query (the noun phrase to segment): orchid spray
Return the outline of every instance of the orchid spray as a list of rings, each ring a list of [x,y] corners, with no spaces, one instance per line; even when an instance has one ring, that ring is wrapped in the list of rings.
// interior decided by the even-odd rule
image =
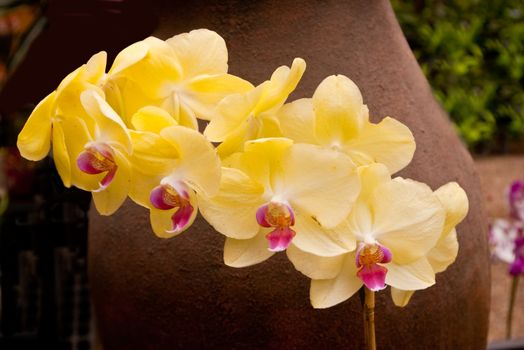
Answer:
[[[102,215],[112,215],[129,198],[149,211],[152,230],[158,237],[169,238],[178,235],[190,227],[199,212],[220,233],[226,236],[224,251],[224,264],[238,268],[262,263],[273,255],[285,253],[296,269],[311,279],[310,300],[314,308],[326,308],[345,301],[361,289],[365,291],[364,313],[368,348],[375,349],[374,293],[390,286],[393,303],[404,307],[415,292],[435,284],[435,274],[443,271],[456,259],[458,248],[456,225],[465,217],[468,209],[467,196],[457,183],[448,183],[434,191],[424,183],[393,176],[409,164],[415,151],[415,141],[408,127],[390,116],[372,124],[361,92],[355,83],[343,75],[329,76],[321,82],[311,97],[287,101],[307,69],[304,60],[296,57],[291,65],[278,67],[269,79],[256,86],[241,78],[228,73],[228,52],[224,41],[216,32],[200,29],[175,36],[165,41],[151,37],[131,45],[120,52],[106,74],[106,54],[102,51],[65,78],[60,85],[37,105],[18,137],[18,148],[25,158],[37,161],[51,153],[65,187],[74,186],[92,193],[95,206]],[[198,118],[206,126],[201,134],[198,130]]]
[[[509,219],[497,218],[491,223],[489,233],[489,239],[492,249],[492,255],[499,260],[509,265],[508,271],[512,279],[506,322],[506,338],[511,339],[513,314],[519,281],[524,274],[524,182],[517,180],[510,184],[506,197],[509,210]]]

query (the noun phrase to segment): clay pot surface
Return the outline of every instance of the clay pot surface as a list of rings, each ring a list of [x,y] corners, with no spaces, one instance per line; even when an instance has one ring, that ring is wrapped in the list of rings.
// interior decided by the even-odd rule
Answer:
[[[225,38],[229,49],[230,71],[257,84],[269,78],[274,69],[282,64],[290,65],[294,57],[303,57],[309,66],[292,99],[311,96],[316,86],[328,75],[343,74],[354,80],[361,89],[373,120],[378,121],[387,115],[395,117],[409,126],[416,138],[417,150],[411,164],[398,175],[426,182],[434,189],[450,181],[456,181],[469,193],[470,213],[458,227],[460,250],[456,263],[439,275],[435,286],[416,293],[407,308],[398,308],[393,305],[388,290],[378,293],[376,313],[378,349],[485,349],[488,322],[490,285],[488,250],[478,177],[471,158],[455,134],[446,115],[435,101],[387,1],[302,1],[231,1],[171,2],[160,9],[160,25],[155,34],[162,38],[203,27],[215,30]],[[223,238],[201,219],[197,220],[190,230],[175,238],[167,240],[157,238],[150,230],[147,210],[128,202],[112,217],[100,217],[91,209],[89,244],[90,278],[98,323],[105,349],[363,349],[363,337],[360,300],[357,296],[330,309],[316,310],[309,305],[309,280],[294,269],[282,253],[259,265],[238,269],[225,266],[222,259]]]

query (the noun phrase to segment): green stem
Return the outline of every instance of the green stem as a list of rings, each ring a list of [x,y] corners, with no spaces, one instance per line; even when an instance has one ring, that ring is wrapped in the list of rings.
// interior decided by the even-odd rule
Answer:
[[[508,309],[506,325],[506,339],[511,339],[512,331],[512,323],[514,306],[518,287],[518,283],[520,278],[520,276],[514,276],[512,282],[511,290],[510,295],[510,299]]]

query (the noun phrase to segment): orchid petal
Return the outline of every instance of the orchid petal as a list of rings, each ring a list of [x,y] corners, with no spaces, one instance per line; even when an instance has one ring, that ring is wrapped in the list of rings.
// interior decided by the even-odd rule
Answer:
[[[169,94],[173,93],[172,87],[165,82],[179,82],[183,75],[181,66],[172,48],[166,42],[150,36],[141,42],[134,44],[120,52],[108,74],[112,78],[116,76],[118,78],[124,77],[137,83],[140,84],[140,88],[147,98],[166,98]]]
[[[411,180],[398,178],[378,186],[369,200],[370,208],[373,208],[374,218],[373,228],[374,232],[374,238],[393,252],[395,262],[401,264],[407,264],[425,256],[430,249],[434,247],[439,238],[443,228],[445,213],[438,199],[427,185]]]
[[[126,157],[117,150],[114,150],[115,160],[118,167],[112,179],[108,185],[97,191],[93,191],[93,201],[98,212],[102,215],[111,215],[122,205],[126,198],[129,190],[130,180],[131,174],[130,165]]]
[[[134,128],[139,131],[147,131],[159,134],[161,130],[169,126],[177,125],[178,124],[174,118],[167,112],[159,107],[151,106],[146,106],[137,111],[132,117],[131,122]]]
[[[284,105],[277,113],[283,135],[283,136],[291,139],[298,143],[304,143],[317,144],[315,115],[313,109],[312,100],[308,98],[303,98]]]
[[[391,288],[391,294],[393,301],[396,306],[402,307],[406,306],[409,302],[415,291],[410,291],[402,290],[392,287]]]
[[[132,151],[132,145],[131,138],[123,121],[102,97],[93,91],[91,90],[85,90],[80,96],[82,104],[88,113],[95,120],[104,139],[120,144],[129,155]]]
[[[257,210],[264,202],[262,196],[265,189],[255,182],[238,169],[228,168],[222,168],[222,175],[219,192],[216,196],[212,197],[201,195],[199,197],[199,204],[202,215],[217,231],[229,237],[243,240],[252,238],[259,234],[259,226],[256,219],[256,214]]]
[[[84,119],[78,118],[66,118],[61,124],[63,130],[63,134],[68,136],[65,140],[69,159],[70,175],[72,184],[81,189],[87,191],[93,191],[99,189],[101,180],[105,177],[105,173],[94,174],[90,174],[79,168],[78,163],[78,159],[86,150],[86,146],[93,142],[92,135]]]
[[[244,267],[254,265],[270,258],[275,253],[269,250],[268,249],[268,243],[265,235],[266,229],[261,231],[252,238],[248,239],[241,239],[241,240],[228,237],[226,239],[224,249],[224,263],[229,266],[234,267]]]
[[[223,38],[215,32],[205,29],[197,29],[189,32],[177,35],[165,41],[173,50],[179,60],[184,72],[184,76],[190,76],[220,74],[227,73],[228,65],[227,66],[228,54],[226,44]]]
[[[352,158],[358,165],[364,165],[375,162],[385,164],[388,168],[390,173],[392,174],[400,170],[410,163],[415,151],[415,142],[412,134],[408,127],[396,120],[386,116],[379,124],[365,123],[362,129],[356,138],[351,140],[344,145],[344,148]]]
[[[271,179],[281,170],[281,164],[283,160],[283,156],[288,153],[293,144],[292,140],[284,138],[266,138],[262,139],[252,140],[245,143],[244,148],[244,153],[239,158],[237,166],[244,171],[247,175],[260,184],[267,190],[277,185],[271,183]]]
[[[289,259],[297,270],[312,279],[335,279],[341,271],[346,257],[346,255],[342,254],[337,256],[323,257],[319,256],[303,251],[296,246],[294,241],[287,249],[286,252]]]
[[[128,195],[134,202],[146,208],[151,208],[150,194],[153,189],[161,182],[162,176],[157,176],[149,174],[145,174],[133,166],[132,169],[132,174],[130,186]]]
[[[52,122],[52,112],[51,108],[54,103],[56,92],[53,92],[44,98],[35,108],[29,117],[21,132],[19,133],[17,141],[17,146],[22,156],[23,157],[29,160],[36,161],[43,159],[49,152],[51,144]]]
[[[103,87],[106,99],[109,104],[129,128],[133,127],[131,122],[133,115],[143,107],[158,104],[158,99],[147,97],[144,94],[141,90],[139,83],[130,80],[123,77],[107,80]],[[176,119],[173,114],[172,117]]]
[[[317,88],[313,96],[313,106],[316,117],[316,134],[320,142],[325,145],[340,144],[345,142],[357,136],[368,118],[368,113],[367,108],[363,103],[363,98],[356,84],[346,77],[342,75],[330,76],[323,80]]]
[[[133,144],[133,153],[131,157],[131,162],[135,171],[152,176],[166,176],[174,170],[177,166],[180,155],[179,151],[162,137],[158,135],[148,132],[140,132],[130,131]]]
[[[221,166],[220,161],[211,143],[204,138],[199,132],[191,129],[179,126],[172,126],[162,130],[160,133],[162,137],[179,151],[180,157],[180,162],[177,169],[183,176],[184,181],[198,192],[202,192],[210,196],[216,194],[219,188]]]
[[[191,79],[186,86],[188,92],[182,95],[182,99],[199,118],[206,120],[212,120],[216,114],[215,109],[220,101],[227,96],[237,93],[245,93],[255,88],[252,84],[236,76],[228,74],[223,74],[212,76],[201,76]]]
[[[366,203],[377,187],[382,184],[390,181],[391,179],[388,168],[384,165],[379,163],[374,163],[367,165],[358,167],[358,171],[359,177],[361,181],[361,190],[358,198],[360,202]]]
[[[340,272],[334,279],[315,279],[311,281],[310,295],[311,303],[314,308],[327,308],[340,303],[348,299],[352,296],[362,287],[363,283],[357,276],[357,269],[354,262],[355,260],[355,254],[347,254]]]
[[[277,68],[266,85],[264,83],[264,93],[256,105],[253,112],[256,116],[261,113],[271,111],[282,106],[290,93],[294,91],[304,72],[306,67],[306,64],[304,60],[300,58],[294,58],[291,68],[284,66]]]
[[[469,205],[467,196],[464,190],[455,182],[451,182],[442,186],[434,192],[442,204],[446,212],[446,218],[442,235],[443,240],[450,231],[464,219],[468,211],[468,207]]]
[[[206,128],[204,134],[211,142],[220,142],[225,140],[229,137],[234,134],[236,130],[243,127],[245,123],[254,125],[255,121],[250,121],[253,117],[253,109],[263,93],[263,89],[260,86],[245,94],[238,93],[227,96],[216,106],[216,114]]]
[[[109,71],[107,75],[111,77],[119,73],[132,66],[138,62],[144,59],[148,53],[149,47],[148,43],[144,40],[135,43],[129,46],[124,49],[116,56],[112,66]]]
[[[70,187],[72,183],[72,176],[70,156],[67,147],[66,142],[66,138],[62,124],[63,123],[59,121],[55,121],[53,124],[53,159],[57,170],[63,182],[65,187]],[[69,135],[68,133],[69,137],[74,137],[74,135]]]
[[[421,258],[408,264],[398,264],[394,261],[388,264],[387,265],[388,271],[386,277],[386,283],[393,287],[404,290],[415,290],[424,289],[434,284],[435,282],[435,273],[431,265],[425,257]]]
[[[298,233],[292,243],[302,251],[324,257],[331,257],[346,253],[355,249],[356,245],[356,239],[348,232],[347,227],[343,223],[333,229],[327,229],[321,226],[319,223],[309,216],[298,213],[294,230]],[[343,241],[338,238],[344,236]]]
[[[360,191],[360,183],[355,166],[349,157],[339,152],[326,149],[314,145],[302,144],[295,144],[282,162],[283,187],[293,206],[301,209],[315,217],[326,228],[334,228],[347,217]]]
[[[87,81],[91,83],[95,84],[102,79],[105,73],[106,66],[107,62],[107,54],[104,50],[91,57],[88,61],[85,66],[84,76],[83,78]]]
[[[440,239],[434,248],[429,251],[427,258],[433,269],[435,273],[441,272],[447,269],[448,266],[452,264],[455,260],[458,254],[459,246],[455,229],[452,229],[445,237]]]

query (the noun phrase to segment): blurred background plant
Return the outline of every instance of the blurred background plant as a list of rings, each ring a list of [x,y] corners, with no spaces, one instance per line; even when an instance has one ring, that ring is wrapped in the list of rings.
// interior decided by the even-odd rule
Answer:
[[[451,117],[459,133],[470,149],[476,153],[503,153],[524,150],[524,128],[524,93],[522,86],[524,71],[524,2],[519,0],[490,0],[423,1],[392,0],[392,4],[404,32],[413,51],[432,87],[437,98]]]

